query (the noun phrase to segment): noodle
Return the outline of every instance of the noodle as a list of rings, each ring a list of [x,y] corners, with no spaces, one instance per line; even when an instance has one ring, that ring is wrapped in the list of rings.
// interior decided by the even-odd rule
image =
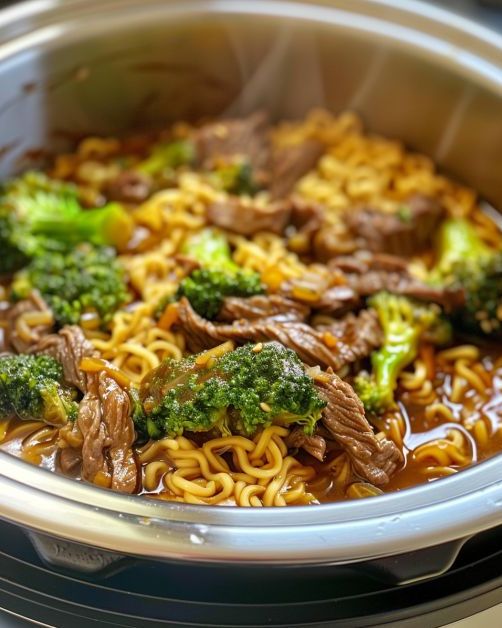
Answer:
[[[181,437],[174,439],[163,439],[146,445],[139,454],[140,460],[144,465],[144,486],[146,491],[155,491],[161,476],[164,489],[160,489],[166,498],[179,499],[193,503],[220,504],[234,503],[238,505],[251,507],[264,506],[283,506],[287,504],[308,502],[312,498],[307,494],[305,482],[313,478],[315,473],[313,469],[302,465],[294,458],[286,455],[287,449],[283,441],[289,430],[276,426],[265,428],[254,440],[239,436],[231,436],[212,439],[206,442],[200,447]],[[231,462],[226,462],[231,454]]]

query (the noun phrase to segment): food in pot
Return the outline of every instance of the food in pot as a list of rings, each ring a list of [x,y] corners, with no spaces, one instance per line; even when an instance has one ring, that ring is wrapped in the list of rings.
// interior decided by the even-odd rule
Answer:
[[[45,172],[28,172],[4,183],[0,204],[0,447],[27,461],[79,480],[126,493],[187,503],[250,506],[302,505],[379,495],[451,475],[502,451],[502,278],[501,233],[470,190],[439,174],[429,158],[406,151],[400,143],[365,133],[356,115],[314,111],[304,121],[271,124],[265,114],[193,125],[181,123],[160,132],[121,139],[88,137],[71,154],[59,155]]]

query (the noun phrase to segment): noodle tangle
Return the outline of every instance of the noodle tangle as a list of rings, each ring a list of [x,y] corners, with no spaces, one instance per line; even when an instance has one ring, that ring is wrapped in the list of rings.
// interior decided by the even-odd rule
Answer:
[[[288,430],[277,425],[265,429],[252,440],[241,436],[229,436],[207,440],[201,447],[186,438],[164,439],[147,444],[139,453],[140,460],[144,465],[144,488],[146,492],[157,492],[164,499],[194,503],[234,505],[249,507],[274,506],[311,503],[315,498],[307,491],[307,484],[315,475],[314,468],[303,465],[288,454],[284,439],[288,434]]]

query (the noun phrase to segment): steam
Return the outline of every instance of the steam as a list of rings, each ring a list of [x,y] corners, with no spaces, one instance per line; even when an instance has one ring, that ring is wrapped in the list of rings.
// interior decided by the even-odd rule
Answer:
[[[235,31],[228,31],[229,42],[239,68],[242,88],[238,96],[222,113],[222,117],[232,117],[262,109],[269,111],[273,115],[287,118],[301,116],[308,110],[314,107],[323,105],[326,99],[319,57],[318,44],[313,34],[301,31],[293,25],[287,25],[280,29],[272,44],[257,65],[252,51],[242,45]]]

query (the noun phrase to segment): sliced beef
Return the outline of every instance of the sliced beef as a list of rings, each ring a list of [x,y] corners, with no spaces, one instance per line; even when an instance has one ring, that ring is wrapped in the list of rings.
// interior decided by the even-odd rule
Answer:
[[[65,448],[61,449],[59,455],[59,465],[63,475],[76,477],[80,472],[82,464],[82,456],[80,451],[66,446]]]
[[[219,162],[238,157],[246,157],[253,169],[254,179],[260,182],[266,175],[269,158],[268,117],[264,112],[257,112],[246,118],[223,120],[206,124],[197,129],[194,134],[198,163],[202,168],[213,169]]]
[[[348,311],[358,308],[361,304],[360,296],[354,289],[347,285],[340,285],[329,288],[316,303],[312,304],[313,309],[322,313],[339,315]]]
[[[52,356],[62,364],[66,381],[78,388],[84,395],[79,407],[77,422],[72,426],[69,434],[67,425],[60,432],[60,436],[69,446],[63,450],[60,459],[61,469],[75,475],[77,466],[81,464],[81,474],[82,478],[102,486],[109,486],[118,491],[129,493],[134,492],[138,481],[138,472],[132,448],[135,436],[128,393],[103,371],[97,374],[87,374],[80,370],[79,366],[83,357],[95,355],[95,351],[79,326],[65,326],[56,334],[50,334],[41,339],[38,343],[30,348],[31,353],[41,353]]]
[[[289,448],[302,449],[318,460],[322,462],[326,451],[326,441],[321,435],[307,435],[301,427],[297,427],[290,432],[286,439],[286,444]]]
[[[83,436],[81,478],[102,486],[108,486],[120,492],[134,493],[138,482],[138,471],[132,447],[135,437],[134,427],[130,415],[130,402],[128,394],[110,377],[103,371],[98,374],[88,375],[87,391],[79,407],[78,426]]]
[[[88,379],[88,389],[79,407],[77,423],[83,436],[82,453],[82,467],[81,472],[82,478],[92,483],[97,483],[103,486],[111,486],[111,475],[105,453],[110,444],[105,424],[102,418],[102,410],[99,395],[99,374],[93,374]]]
[[[310,308],[296,301],[280,295],[259,295],[248,298],[234,297],[226,297],[216,319],[221,322],[232,322],[238,320],[254,320],[264,318],[279,317],[283,320],[288,320],[305,321],[308,317],[310,313]]]
[[[18,302],[7,309],[1,312],[1,320],[5,321],[4,341],[5,349],[15,351],[18,353],[26,353],[33,344],[37,342],[51,331],[53,323],[34,325],[32,326],[23,321],[23,315],[33,312],[36,316],[36,312],[42,312],[47,314],[47,319],[52,319],[52,315],[49,307],[37,292],[32,292],[29,297]]]
[[[152,192],[152,183],[149,177],[133,170],[128,170],[121,173],[108,183],[104,191],[109,200],[134,204],[139,204],[146,200]]]
[[[362,478],[377,486],[388,483],[392,475],[402,462],[402,456],[399,450],[393,442],[385,438],[378,439],[365,416],[363,405],[351,386],[333,373],[319,373],[314,379],[319,392],[328,401],[321,421],[332,437],[347,453],[351,461],[354,471]]]
[[[315,327],[318,332],[328,333],[336,339],[335,347],[338,349],[339,356],[346,364],[361,360],[368,356],[373,350],[381,346],[383,339],[383,333],[380,326],[376,312],[369,310],[362,310],[359,314],[349,313],[341,319],[327,325],[319,325]]]
[[[346,329],[342,324],[332,331],[322,331],[313,329],[310,325],[299,321],[283,320],[274,317],[252,320],[240,320],[230,324],[218,324],[204,319],[195,312],[187,299],[182,298],[178,308],[179,322],[183,330],[190,351],[197,352],[217,345],[230,339],[238,343],[276,341],[294,350],[305,363],[312,366],[319,365],[323,368],[331,367],[336,371],[346,365],[367,355],[374,347],[368,343],[349,346],[346,341],[354,342],[354,328],[357,324],[352,321],[348,322]]]
[[[62,364],[66,382],[78,388],[81,392],[85,393],[87,389],[87,377],[85,373],[80,370],[79,366],[83,358],[94,355],[95,351],[91,343],[86,339],[82,330],[79,326],[73,325],[64,327],[57,333],[47,335],[30,348],[30,353],[43,354],[49,355]]]
[[[428,285],[411,275],[402,259],[386,255],[377,255],[375,256],[365,256],[341,257],[331,260],[329,265],[332,270],[343,273],[347,283],[354,291],[362,297],[366,297],[381,291],[385,291],[439,304],[448,312],[452,311],[462,306],[465,301],[465,294],[462,288],[452,288]]]
[[[322,226],[325,214],[325,208],[320,204],[305,200],[297,196],[293,196],[290,200],[291,204],[291,223],[295,228],[299,232],[307,235],[311,235],[319,230]]]
[[[253,199],[230,197],[224,201],[220,201],[213,203],[208,207],[207,214],[208,221],[213,225],[246,236],[251,236],[261,231],[269,231],[274,233],[281,234],[288,223],[291,210],[290,204],[286,201],[279,201],[267,204],[260,203]]]
[[[324,151],[324,147],[322,143],[314,139],[307,139],[303,142],[274,148],[271,158],[270,175],[271,181],[269,187],[271,198],[275,199],[284,198],[290,194],[298,180],[314,168]]]
[[[398,213],[388,213],[372,207],[363,207],[346,213],[346,222],[357,237],[363,241],[365,248],[373,252],[381,252],[410,257],[430,246],[432,237],[444,214],[444,210],[436,199],[423,195],[417,194],[408,199]]]

